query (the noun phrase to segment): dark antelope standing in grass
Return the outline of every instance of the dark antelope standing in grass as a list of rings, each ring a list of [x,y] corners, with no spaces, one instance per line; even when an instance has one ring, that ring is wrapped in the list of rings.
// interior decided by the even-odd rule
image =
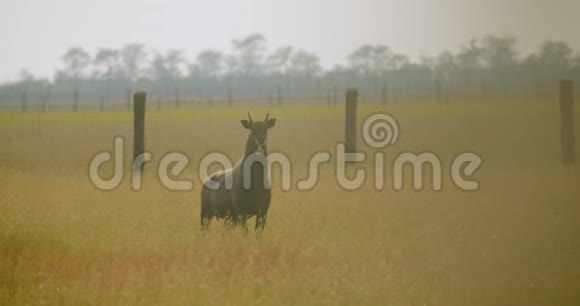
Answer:
[[[231,226],[241,225],[243,229],[247,230],[246,221],[256,215],[255,229],[258,234],[263,231],[271,198],[271,194],[268,175],[267,150],[267,131],[275,125],[276,118],[269,119],[267,114],[264,121],[253,121],[249,113],[248,120],[241,120],[242,126],[250,131],[245,148],[245,153],[241,160],[232,168],[217,172],[204,181],[201,193],[201,231],[206,230],[214,217],[226,220]]]

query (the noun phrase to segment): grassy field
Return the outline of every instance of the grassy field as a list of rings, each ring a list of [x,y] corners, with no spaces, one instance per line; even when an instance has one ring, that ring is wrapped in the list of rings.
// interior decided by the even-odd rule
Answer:
[[[399,152],[435,152],[443,163],[443,191],[413,191],[410,178],[402,191],[394,191],[389,175],[386,190],[376,191],[370,178],[359,191],[345,191],[336,184],[333,162],[321,166],[321,178],[314,190],[281,192],[277,175],[274,179],[273,199],[264,236],[259,240],[214,222],[207,236],[199,233],[199,180],[196,168],[204,153],[220,151],[237,160],[243,151],[246,135],[239,122],[247,110],[233,109],[152,111],[147,114],[146,145],[154,157],[145,170],[143,190],[136,192],[130,189],[130,175],[126,175],[121,186],[113,191],[99,191],[89,182],[88,163],[96,153],[112,149],[114,136],[127,137],[126,163],[131,155],[131,114],[126,112],[92,113],[0,114],[0,305],[437,305],[580,305],[580,166],[561,165],[558,106],[544,103],[474,104],[425,104],[382,106],[361,106],[359,118],[378,110],[388,111],[398,119],[401,131],[399,142],[385,151],[387,175],[393,173],[391,162]],[[269,150],[287,153],[293,164],[293,182],[305,177],[309,156],[321,150],[331,151],[344,135],[342,108],[296,107],[269,110],[279,120],[269,136]],[[176,192],[163,188],[157,177],[156,165],[165,152],[184,152],[192,162],[180,177],[194,180],[194,191]],[[479,192],[462,192],[451,181],[449,171],[452,158],[463,151],[474,151],[483,157],[484,163],[474,177],[481,183]],[[580,152],[580,118],[576,112],[576,150]],[[254,119],[263,118],[267,109],[251,109]],[[372,173],[371,161],[358,165]],[[372,153],[360,140],[362,152]]]

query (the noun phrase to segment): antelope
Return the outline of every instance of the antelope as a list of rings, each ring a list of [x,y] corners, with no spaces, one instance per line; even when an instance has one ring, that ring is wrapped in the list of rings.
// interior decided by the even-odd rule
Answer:
[[[232,227],[241,226],[247,233],[246,221],[256,215],[255,231],[260,236],[264,228],[271,198],[271,193],[268,173],[267,152],[267,133],[276,123],[276,118],[269,118],[269,112],[264,121],[253,121],[248,112],[248,120],[241,120],[242,126],[249,131],[244,154],[234,167],[220,171],[212,175],[204,181],[201,193],[201,208],[200,215],[202,232],[207,230],[213,218],[223,219]]]

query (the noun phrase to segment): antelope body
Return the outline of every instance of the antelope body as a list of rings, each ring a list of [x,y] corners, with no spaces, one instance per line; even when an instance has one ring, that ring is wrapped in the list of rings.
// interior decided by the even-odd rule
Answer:
[[[201,209],[200,214],[202,231],[207,230],[212,218],[224,219],[232,226],[240,225],[246,230],[246,221],[256,215],[255,231],[259,233],[263,232],[271,198],[271,192],[268,179],[267,146],[267,131],[275,125],[276,118],[269,119],[267,114],[265,121],[253,121],[248,113],[248,120],[241,120],[242,126],[250,131],[246,144],[244,155],[238,163],[232,168],[217,172],[204,181],[201,193]]]

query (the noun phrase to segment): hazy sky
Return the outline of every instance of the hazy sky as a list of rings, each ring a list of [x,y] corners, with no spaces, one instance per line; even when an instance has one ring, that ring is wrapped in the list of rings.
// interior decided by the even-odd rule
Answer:
[[[191,61],[201,49],[214,48],[230,51],[231,40],[255,32],[262,32],[268,39],[270,48],[289,44],[317,53],[326,68],[338,63],[345,63],[346,56],[358,45],[369,42],[386,44],[396,51],[405,53],[413,57],[436,54],[446,49],[455,50],[472,37],[480,37],[490,33],[516,35],[519,40],[520,51],[528,52],[546,38],[565,40],[580,51],[580,0],[333,0],[204,0],[101,0],[97,1],[75,0],[0,0],[0,81],[18,79],[22,68],[37,74],[52,77],[54,69],[60,67],[60,56],[68,46],[80,45],[93,53],[100,47],[119,47],[128,42],[139,42],[160,50],[171,48],[183,49]]]

